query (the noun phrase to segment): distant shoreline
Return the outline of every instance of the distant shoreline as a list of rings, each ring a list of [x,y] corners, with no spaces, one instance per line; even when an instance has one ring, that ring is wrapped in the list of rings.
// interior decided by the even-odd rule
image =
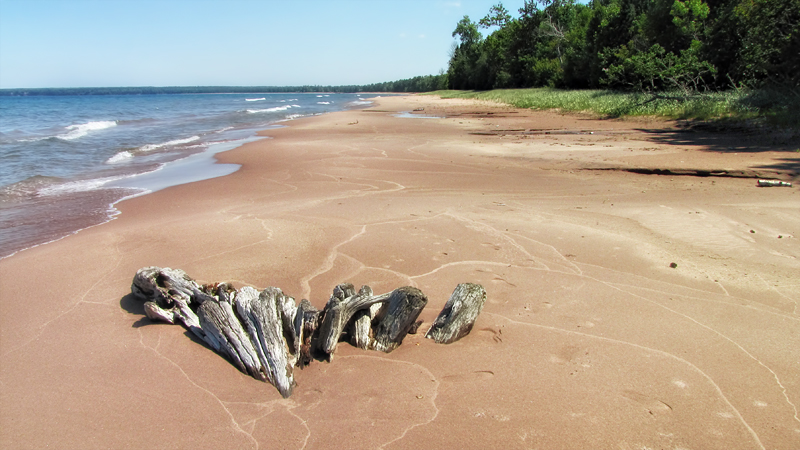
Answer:
[[[56,96],[79,95],[153,95],[168,94],[172,95],[179,94],[247,94],[270,93],[371,93],[382,94],[394,92],[377,90],[368,85],[332,86],[323,86],[316,85],[312,86],[205,86],[129,87],[88,87],[66,88],[20,88],[0,89],[0,97],[17,96]]]

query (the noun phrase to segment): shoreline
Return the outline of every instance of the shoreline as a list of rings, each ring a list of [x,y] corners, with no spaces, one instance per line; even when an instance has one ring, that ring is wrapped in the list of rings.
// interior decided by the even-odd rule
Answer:
[[[0,446],[11,448],[108,448],[119,444],[232,448],[363,448],[460,447],[639,448],[794,448],[800,440],[800,357],[791,337],[800,332],[800,289],[795,280],[800,264],[798,188],[757,188],[755,178],[631,174],[630,168],[743,171],[789,177],[795,155],[763,149],[743,135],[688,134],[665,122],[601,121],[477,102],[406,96],[379,98],[372,107],[298,119],[291,126],[258,133],[269,137],[214,155],[219,163],[242,165],[230,175],[176,186],[119,203],[117,219],[0,261]],[[487,288],[487,303],[471,334],[452,345],[436,345],[418,333],[391,354],[361,351],[342,342],[331,364],[316,362],[296,375],[298,383],[292,398],[284,401],[273,387],[248,377],[211,350],[188,338],[183,327],[152,323],[130,293],[130,281],[138,268],[151,265],[179,268],[201,282],[232,281],[236,286],[274,287],[321,308],[334,285],[346,281],[385,292],[405,284],[419,287],[429,298],[422,331],[428,327],[458,282],[477,282]],[[443,118],[434,121],[394,116],[406,111]]]
[[[228,100],[197,100],[208,96],[191,95],[192,100],[181,102],[173,95],[164,96],[152,105],[160,113],[148,114],[142,103],[128,98],[121,99],[119,111],[102,101],[83,105],[90,116],[104,119],[94,120],[70,117],[80,100],[52,106],[63,108],[63,118],[55,114],[41,119],[51,128],[44,128],[29,124],[16,134],[26,133],[39,136],[31,139],[11,138],[3,143],[2,153],[23,168],[15,171],[13,163],[4,174],[7,184],[0,186],[0,259],[33,246],[54,241],[88,227],[108,221],[115,215],[114,203],[155,186],[162,187],[205,177],[200,172],[218,175],[227,170],[217,166],[208,166],[200,171],[198,159],[246,142],[262,130],[277,127],[294,118],[339,109],[358,108],[364,103],[360,96],[333,95],[329,101],[321,95],[310,94],[303,97],[281,94],[268,96],[254,107],[240,94]],[[91,149],[61,164],[49,165],[48,161],[70,154],[69,144]],[[171,169],[177,165],[185,166],[189,163],[193,175],[188,179],[182,170]],[[32,163],[19,155],[51,155]],[[194,121],[185,121],[185,113],[204,112]],[[21,101],[19,111],[36,106]],[[136,130],[142,123],[147,125],[144,130]],[[30,149],[25,145],[40,145]]]

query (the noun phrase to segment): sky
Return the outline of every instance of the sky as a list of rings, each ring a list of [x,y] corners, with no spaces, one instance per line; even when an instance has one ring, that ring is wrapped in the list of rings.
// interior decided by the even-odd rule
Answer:
[[[0,0],[0,88],[147,86],[280,86],[368,84],[439,73],[446,68],[454,38],[451,34],[464,14],[477,23],[498,0],[78,0]],[[502,2],[515,18],[525,0],[507,0]]]

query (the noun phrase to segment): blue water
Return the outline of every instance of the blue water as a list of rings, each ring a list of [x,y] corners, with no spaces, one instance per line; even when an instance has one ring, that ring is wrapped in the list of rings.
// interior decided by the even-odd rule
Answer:
[[[360,94],[260,94],[212,94],[0,97],[0,259],[20,250],[59,238],[86,227],[106,221],[116,213],[113,204],[121,199],[173,185],[226,174],[236,170],[236,166],[213,164],[213,153],[230,149],[254,138],[255,131],[288,124],[295,118],[370,105]]]

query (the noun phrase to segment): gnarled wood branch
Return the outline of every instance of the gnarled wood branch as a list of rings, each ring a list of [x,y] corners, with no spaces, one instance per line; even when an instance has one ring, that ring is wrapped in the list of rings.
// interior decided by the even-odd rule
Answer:
[[[322,322],[319,327],[318,349],[325,354],[331,355],[335,350],[342,333],[352,317],[357,311],[368,308],[374,304],[385,302],[390,298],[390,294],[372,295],[372,289],[367,286],[363,286],[356,295],[352,284],[340,284],[334,290],[333,294],[324,308]]]
[[[191,305],[199,305],[210,297],[202,291],[200,286],[183,271],[179,269],[152,267],[148,267],[138,270],[132,282],[132,294],[147,301],[145,305],[145,312],[150,319],[161,320],[174,324],[177,319],[198,337],[206,341],[206,337],[200,325],[196,313],[192,310]]]

